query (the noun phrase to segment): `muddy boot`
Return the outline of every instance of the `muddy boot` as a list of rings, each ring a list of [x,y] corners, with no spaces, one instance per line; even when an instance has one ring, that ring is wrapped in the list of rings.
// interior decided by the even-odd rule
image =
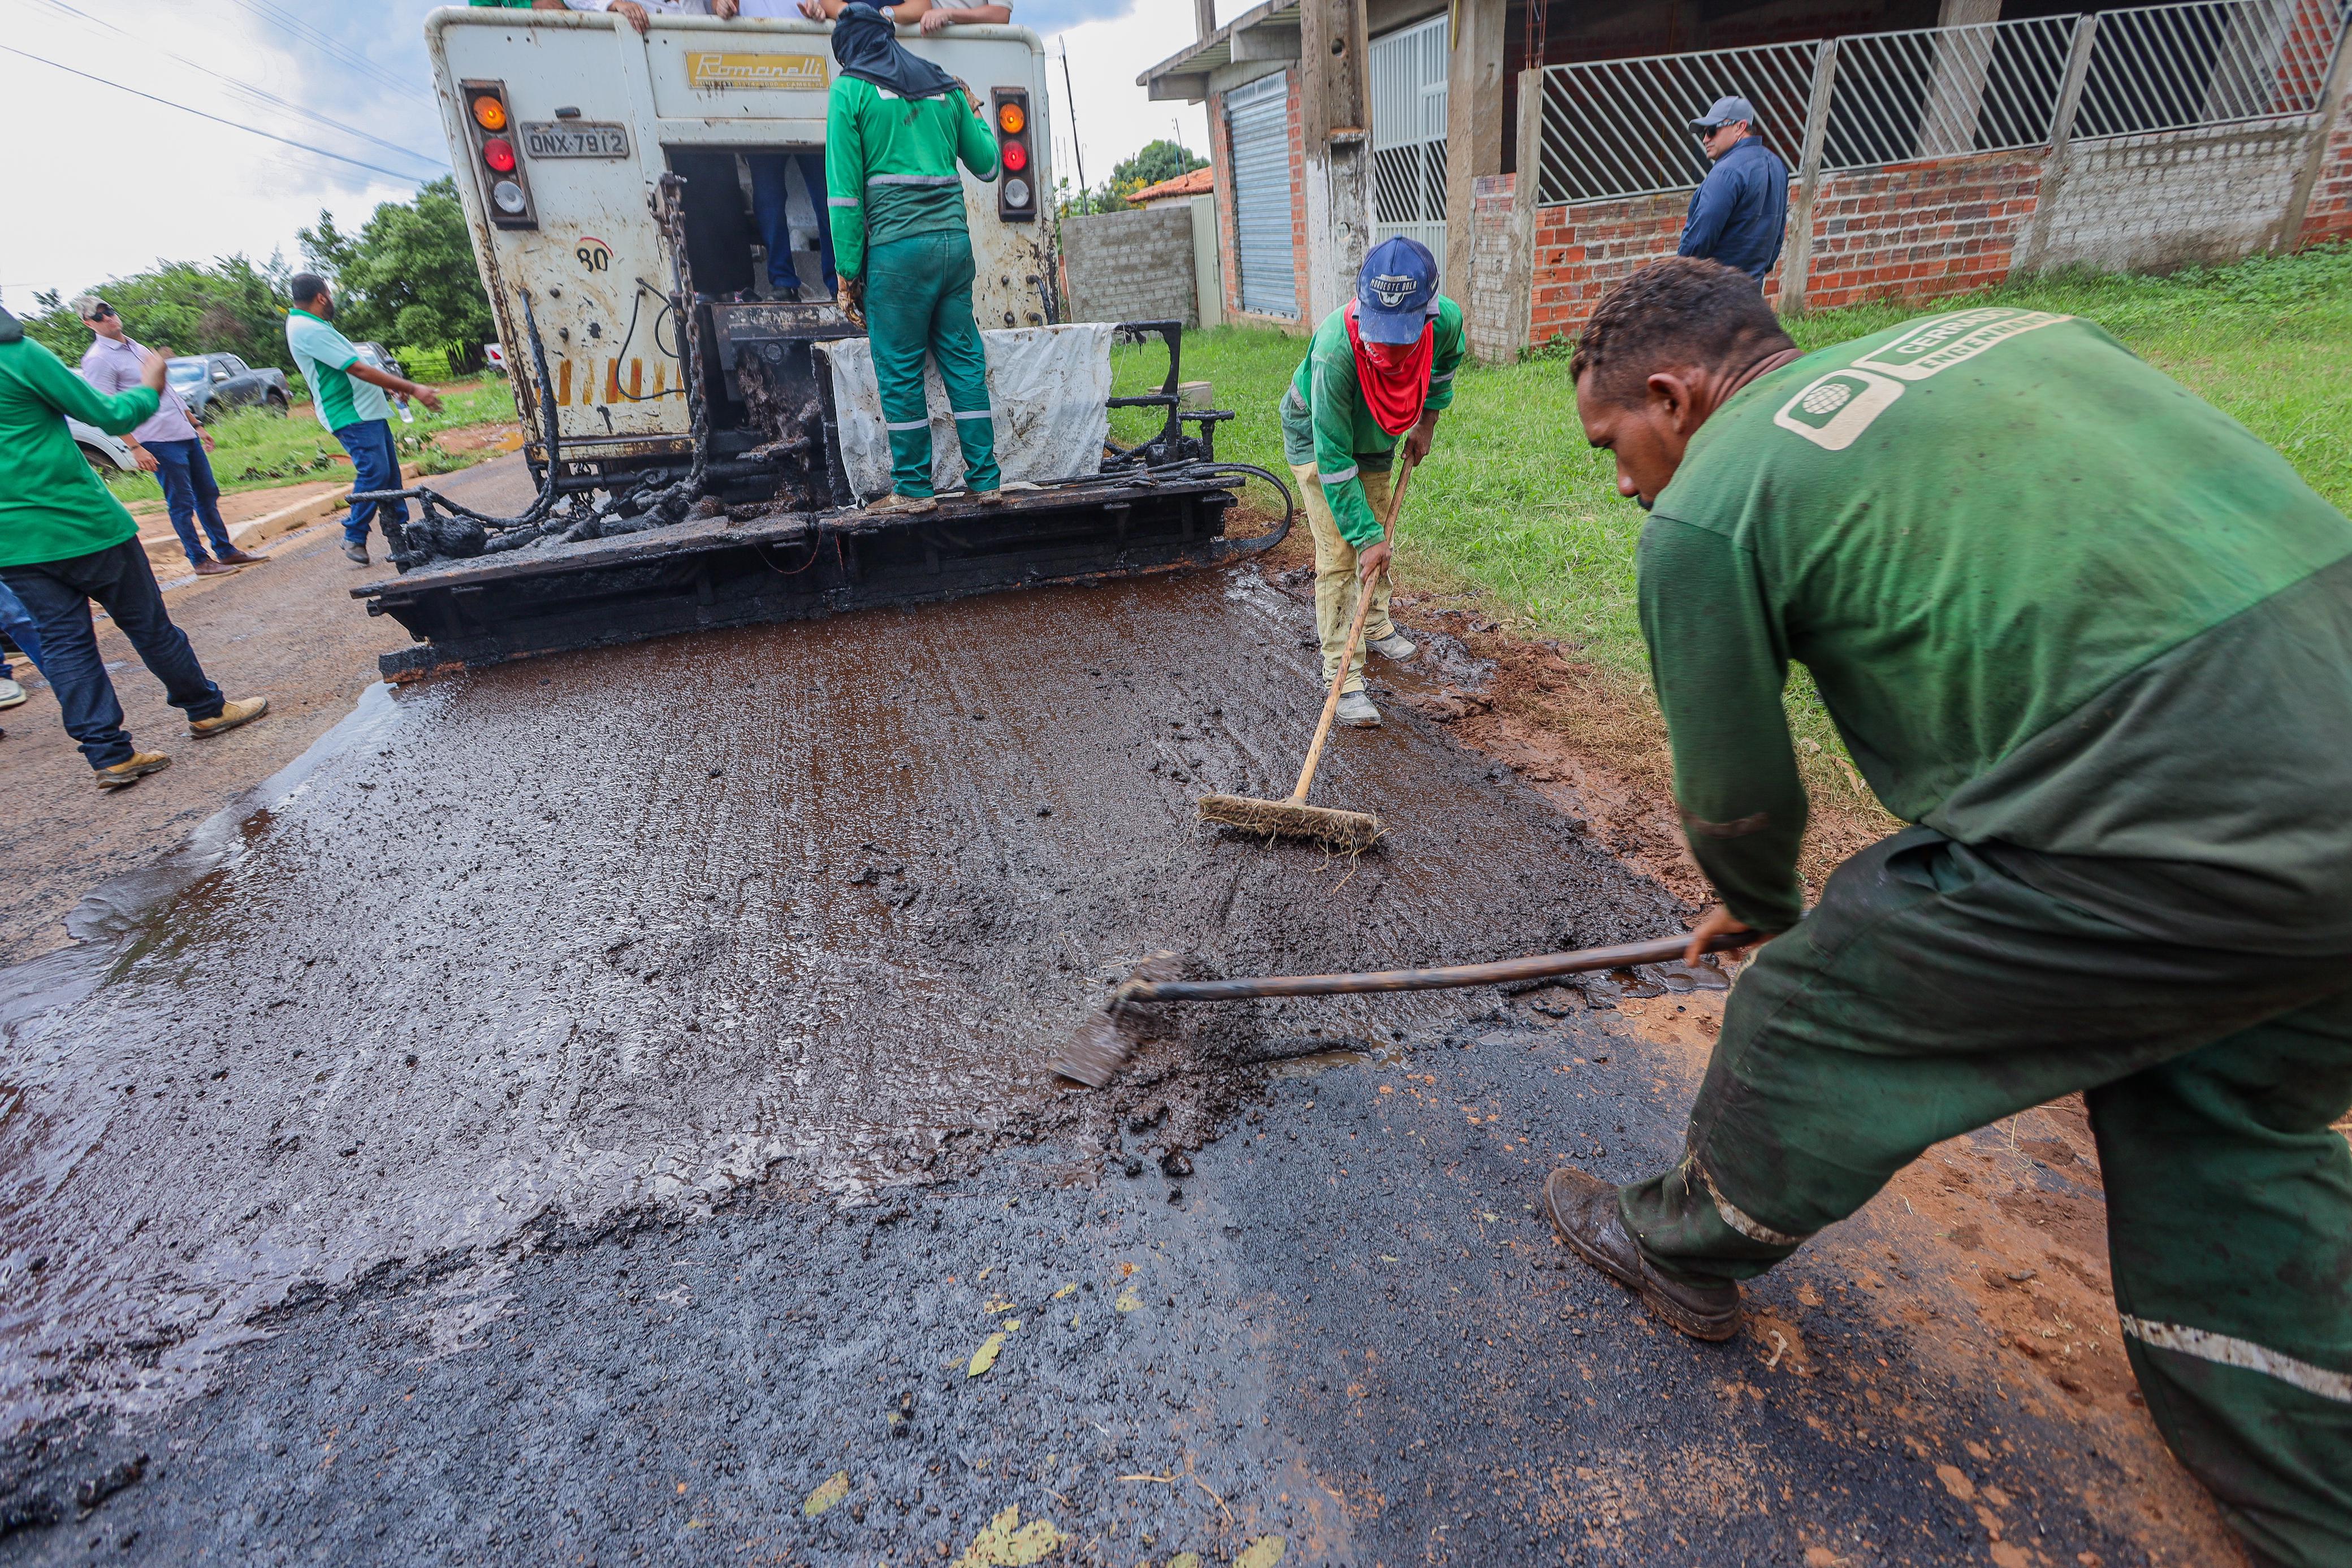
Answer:
[[[239,549],[231,548],[218,552],[216,559],[222,562],[234,566],[240,566],[261,563],[266,558],[248,553]]]
[[[1393,630],[1385,637],[1368,640],[1364,645],[1369,651],[1391,661],[1400,663],[1410,661],[1418,653],[1418,645],[1410,640],[1400,631]]]
[[[1654,1313],[1687,1336],[1707,1341],[1726,1341],[1737,1332],[1740,1317],[1740,1293],[1734,1282],[1693,1284],[1667,1279],[1656,1271],[1623,1228],[1616,1186],[1578,1170],[1563,1167],[1551,1172],[1541,1189],[1546,1211],[1559,1236],[1578,1256],[1601,1272],[1636,1293]]]
[[[365,542],[347,542],[341,548],[343,553],[355,566],[365,567],[370,564],[369,551]]]
[[[936,510],[937,501],[931,497],[915,497],[893,492],[867,505],[864,509],[869,514],[919,514]]]
[[[1360,690],[1343,694],[1337,706],[1335,717],[1337,723],[1352,727],[1370,728],[1382,727],[1382,719],[1379,710],[1364,691]]]
[[[268,697],[226,702],[218,715],[207,719],[191,719],[188,727],[190,736],[200,738],[218,735],[262,716],[268,708]]]
[[[170,765],[170,758],[165,754],[152,752],[138,752],[126,762],[96,770],[96,780],[100,790],[114,790],[129,786],[146,775],[163,769]]]
[[[972,497],[979,505],[992,506],[1001,504],[1007,494],[1021,492],[1034,492],[1040,489],[1039,486],[1032,482],[1015,480],[1003,482],[998,489],[975,492]]]

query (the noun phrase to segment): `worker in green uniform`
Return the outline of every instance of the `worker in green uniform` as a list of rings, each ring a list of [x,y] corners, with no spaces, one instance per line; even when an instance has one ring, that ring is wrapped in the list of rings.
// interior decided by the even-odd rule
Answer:
[[[1316,611],[1326,685],[1339,674],[1360,591],[1373,592],[1363,632],[1364,646],[1393,661],[1410,660],[1418,649],[1391,621],[1387,568],[1391,551],[1381,520],[1391,501],[1391,468],[1401,439],[1409,462],[1417,463],[1429,452],[1439,416],[1452,401],[1454,375],[1465,352],[1464,319],[1459,305],[1437,293],[1438,270],[1433,255],[1419,243],[1399,235],[1372,248],[1360,272],[1355,298],[1321,321],[1279,407],[1285,455],[1300,488],[1316,550]],[[1381,726],[1381,713],[1363,690],[1361,648],[1354,655],[1335,719],[1360,728]]]
[[[1675,1168],[1621,1188],[1573,1169],[1551,1172],[1543,1197],[1562,1240],[1686,1334],[1725,1339],[1739,1320],[1739,1286],[1855,1209],[1928,1146],[2072,1092],[2086,1096],[2105,1186],[2113,1281],[2127,1350],[2152,1417],[2263,1563],[2352,1563],[2352,1150],[2332,1127],[2352,1100],[2352,525],[2259,440],[2083,319],[2005,305],[1952,310],[1801,357],[1742,273],[1685,257],[1638,271],[1599,305],[1570,366],[1587,437],[1615,454],[1621,490],[1652,508],[1639,545],[1639,604],[1690,849],[1724,901],[1697,931],[1774,934],[1738,981]],[[1780,702],[1790,661],[1805,664],[1861,771],[1891,811],[1915,824],[1847,861],[1807,915],[1795,866],[1807,809]]]
[[[831,86],[824,155],[836,263],[845,307],[865,318],[893,463],[893,493],[869,508],[877,511],[924,511],[934,507],[930,435],[923,373],[926,353],[936,361],[954,419],[970,492],[984,503],[1001,498],[984,350],[971,303],[975,273],[958,162],[983,180],[998,169],[994,139],[955,79],[898,43],[893,26],[867,4],[845,6],[834,25],[833,49],[841,70]]]

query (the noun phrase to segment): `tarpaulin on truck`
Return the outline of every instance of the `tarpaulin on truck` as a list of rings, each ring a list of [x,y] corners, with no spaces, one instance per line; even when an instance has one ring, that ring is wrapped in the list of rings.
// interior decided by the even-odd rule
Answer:
[[[1004,480],[1043,483],[1096,474],[1101,465],[1112,386],[1109,350],[1115,328],[1103,322],[983,331],[998,458]],[[891,489],[891,458],[867,340],[859,337],[817,346],[832,377],[842,461],[851,487],[862,503]],[[931,433],[934,489],[943,495],[964,487],[964,469],[945,392],[935,365],[926,362],[925,382]]]

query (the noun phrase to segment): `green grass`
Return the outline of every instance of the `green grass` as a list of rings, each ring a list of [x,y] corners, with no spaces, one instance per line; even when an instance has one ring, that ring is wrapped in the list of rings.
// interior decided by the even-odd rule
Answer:
[[[1565,344],[1502,366],[1465,364],[1431,457],[1412,486],[1400,526],[1399,580],[1464,580],[1495,596],[1492,612],[1523,634],[1555,639],[1627,684],[1647,680],[1634,600],[1634,548],[1644,513],[1615,494],[1612,462],[1586,445],[1575,413]],[[2336,246],[2161,277],[2069,273],[2024,281],[1967,298],[1857,306],[1790,319],[1787,327],[1807,350],[1868,334],[1914,316],[1985,302],[2021,304],[2084,316],[2240,420],[2288,457],[2310,484],[2341,508],[2352,506],[2352,246]],[[1275,405],[1304,351],[1304,340],[1268,329],[1227,328],[1185,337],[1183,375],[1213,382],[1215,403],[1240,414],[1218,432],[1219,455],[1285,471]],[[1832,727],[1801,673],[1789,706],[1812,782],[1861,800]],[[1157,344],[1118,351],[1118,391],[1146,390],[1165,370]],[[1129,439],[1150,423],[1123,412],[1116,433]]]
[[[205,428],[216,443],[210,462],[223,493],[236,493],[350,472],[337,443],[318,423],[308,405],[299,405],[287,417],[248,408],[219,414]],[[487,376],[435,389],[444,396],[444,411],[436,416],[412,402],[415,424],[393,423],[404,463],[416,462],[428,472],[446,472],[491,455],[486,452],[444,453],[431,438],[450,428],[515,419],[515,405],[504,377]],[[118,472],[108,476],[109,488],[128,506],[163,500],[162,486],[151,474]]]

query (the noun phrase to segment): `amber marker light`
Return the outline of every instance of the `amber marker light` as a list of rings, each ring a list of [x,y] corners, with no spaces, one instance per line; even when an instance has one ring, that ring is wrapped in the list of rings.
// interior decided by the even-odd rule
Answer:
[[[508,114],[505,106],[495,97],[486,95],[476,98],[472,103],[472,115],[478,124],[487,131],[495,131],[504,129],[508,122]]]
[[[1015,102],[1006,102],[1000,107],[998,119],[1002,131],[1008,135],[1020,133],[1025,128],[1025,114],[1022,105]]]

